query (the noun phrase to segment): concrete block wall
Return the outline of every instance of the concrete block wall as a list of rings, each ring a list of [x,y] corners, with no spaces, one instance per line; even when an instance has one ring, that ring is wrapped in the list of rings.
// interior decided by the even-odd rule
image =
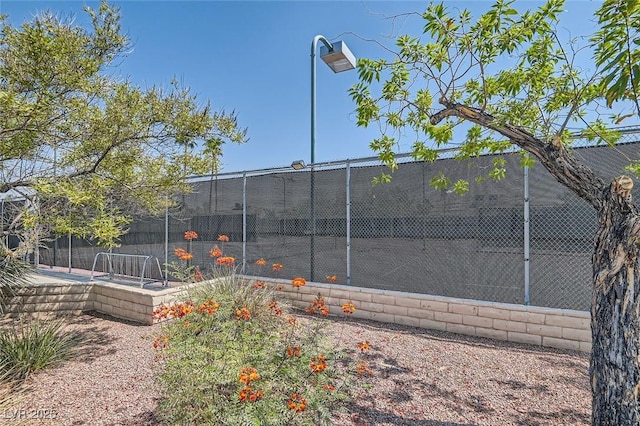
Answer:
[[[461,334],[584,352],[591,352],[590,312],[567,310],[453,298],[328,284],[310,283],[300,288],[294,288],[289,281],[258,277],[272,287],[282,286],[281,294],[295,306],[303,309],[309,306],[318,294],[322,295],[332,314],[342,314],[342,303],[353,302],[357,309],[353,316],[357,318],[451,332]]]
[[[357,307],[353,317],[370,320],[452,332],[467,335],[587,352],[591,349],[590,313],[586,312],[480,301],[328,284],[310,283],[300,288],[294,288],[289,281],[258,277],[272,287],[281,287],[280,295],[298,308],[307,308],[320,293],[332,314],[342,315],[342,303],[351,302]],[[144,324],[154,323],[152,312],[160,305],[173,303],[186,297],[189,286],[159,290],[143,289],[105,282],[94,282],[87,284],[49,284],[22,288],[16,296],[11,299],[6,309],[9,316],[15,315],[19,312],[69,314],[92,310],[116,317]]]
[[[94,297],[91,285],[79,284],[51,283],[46,285],[36,286],[26,286],[17,289],[15,295],[9,298],[5,307],[5,314],[9,317],[15,317],[21,313],[34,314],[45,314],[54,313],[59,315],[74,314],[93,309],[93,303]]]

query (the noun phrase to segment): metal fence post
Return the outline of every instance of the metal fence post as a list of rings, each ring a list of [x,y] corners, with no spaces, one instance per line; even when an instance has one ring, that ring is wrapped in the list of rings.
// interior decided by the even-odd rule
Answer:
[[[71,274],[72,270],[72,236],[70,232],[68,235],[68,273]]]
[[[527,166],[524,167],[524,305],[530,305],[530,232],[529,191],[529,170]]]
[[[345,166],[345,172],[347,180],[346,196],[346,200],[347,204],[346,207],[347,211],[346,211],[347,233],[347,285],[351,285],[351,164],[347,159],[347,163]]]
[[[243,207],[243,222],[242,227],[243,231],[242,252],[242,273],[245,274],[246,270],[246,256],[247,234],[247,205],[246,201],[247,183],[247,174],[243,172],[243,199],[242,203]]]
[[[346,284],[351,286],[351,209],[350,186],[350,162],[347,160],[345,167],[346,175],[346,276]]]
[[[165,216],[165,230],[164,253],[164,286],[167,287],[168,285],[168,256],[169,234],[169,198],[167,195],[166,199]]]

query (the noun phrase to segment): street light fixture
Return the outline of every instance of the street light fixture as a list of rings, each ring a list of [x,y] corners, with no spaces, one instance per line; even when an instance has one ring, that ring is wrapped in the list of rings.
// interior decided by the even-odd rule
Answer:
[[[293,162],[292,161],[291,167],[295,170],[301,170],[305,168],[306,166],[304,161],[302,160],[298,160]]]
[[[331,43],[323,35],[316,35],[313,39],[311,49],[311,159],[310,183],[311,225],[310,252],[310,280],[314,282],[315,274],[314,249],[316,228],[315,211],[315,202],[314,191],[315,189],[314,178],[316,123],[316,53],[318,42],[322,43],[320,51],[320,55],[323,61],[336,73],[355,69],[356,65],[356,59],[345,43],[342,41]]]

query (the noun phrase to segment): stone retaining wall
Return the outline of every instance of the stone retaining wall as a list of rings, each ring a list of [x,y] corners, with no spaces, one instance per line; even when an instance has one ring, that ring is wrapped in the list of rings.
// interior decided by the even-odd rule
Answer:
[[[309,306],[318,294],[322,295],[332,314],[341,314],[343,302],[353,302],[357,309],[353,317],[370,320],[452,332],[467,335],[587,352],[591,351],[590,312],[556,309],[443,297],[401,292],[316,283],[310,283],[300,288],[294,288],[289,281],[269,278],[256,278],[266,282],[271,287],[282,286],[280,294],[294,306],[303,309]],[[97,281],[83,284],[50,284],[30,286],[20,289],[7,308],[8,315],[14,315],[19,312],[68,314],[92,310],[120,318],[146,324],[153,324],[152,311],[162,304],[169,304],[184,297],[187,287],[154,290]],[[254,278],[244,277],[252,282]]]
[[[344,302],[353,302],[357,309],[353,316],[358,318],[452,332],[467,335],[587,352],[591,350],[590,312],[567,310],[453,298],[401,292],[316,283],[309,283],[305,286],[297,289],[292,286],[289,281],[260,278],[271,286],[283,285],[282,295],[298,308],[307,308],[319,294],[323,296],[332,313],[340,313]]]
[[[36,314],[41,313],[54,313],[62,315],[71,314],[76,314],[83,311],[93,310],[93,305],[94,295],[92,285],[76,284],[49,283],[45,285],[37,285],[22,287],[16,289],[15,295],[9,298],[5,307],[5,311],[6,315],[12,317],[22,313]]]

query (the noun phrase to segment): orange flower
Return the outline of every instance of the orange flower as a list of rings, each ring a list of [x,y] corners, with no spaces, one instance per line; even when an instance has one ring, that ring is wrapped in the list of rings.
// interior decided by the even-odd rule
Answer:
[[[362,361],[356,365],[356,373],[360,375],[371,375],[372,373],[371,369],[369,369],[366,362]]]
[[[224,257],[220,257],[216,259],[216,264],[219,265],[224,265],[229,267],[233,267],[235,262],[235,258],[234,257],[226,256]]]
[[[198,237],[198,234],[194,231],[186,231],[184,235],[185,240],[189,240],[188,241],[199,238]]]
[[[242,308],[237,310],[236,313],[236,318],[239,320],[245,320],[247,321],[251,319],[251,314],[248,308],[244,307]]]
[[[162,304],[153,311],[153,318],[157,320],[172,318],[181,318],[193,311],[194,305],[192,301],[188,301],[183,303],[178,303],[170,306]]]
[[[242,401],[246,401],[248,398],[251,391],[251,389],[247,387],[245,387],[239,391],[239,400]]]
[[[168,337],[164,336],[157,336],[154,341],[153,346],[154,349],[162,349],[166,347],[168,343],[169,339]]]
[[[296,393],[292,393],[288,401],[287,400],[287,405],[289,409],[298,413],[305,411],[307,403],[305,399],[300,395]]]
[[[289,316],[287,319],[287,320],[290,324],[295,325],[297,321],[295,317]]]
[[[280,291],[284,290],[284,286],[283,285],[279,285],[276,287],[276,291]]]
[[[192,254],[181,248],[176,248],[175,250],[174,248],[174,253],[181,261],[185,261],[193,259],[193,254]]]
[[[218,241],[223,242],[229,242],[229,237],[227,235],[221,234],[220,234],[217,239]]]
[[[323,390],[324,389],[331,392],[334,391],[335,391],[335,386],[332,384],[326,384],[323,386]]]
[[[356,310],[356,308],[354,304],[350,302],[349,302],[342,304],[342,308],[345,314],[353,314]]]
[[[216,302],[212,299],[210,299],[202,304],[198,307],[198,311],[202,313],[206,313],[210,315],[214,314],[219,309],[220,305],[220,304]]]
[[[319,373],[326,369],[327,365],[324,355],[319,355],[313,358],[312,357],[310,366],[311,370],[315,373]]]
[[[312,314],[316,312],[316,309],[322,316],[328,316],[330,312],[328,307],[326,305],[323,297],[319,293],[318,296],[313,300],[312,305],[306,308],[305,312]]]
[[[306,285],[306,279],[302,277],[296,277],[292,279],[292,285],[297,288],[299,288]]]
[[[332,283],[338,282],[337,281],[337,275],[327,275],[326,278],[327,282]]]
[[[254,263],[258,266],[265,266],[267,262],[266,261],[264,258],[261,258],[259,259]]]
[[[238,396],[240,401],[245,402],[255,402],[263,397],[264,395],[262,391],[254,391],[249,387],[247,386],[240,390]]]
[[[217,245],[214,245],[208,252],[210,257],[214,257],[216,258],[221,257],[223,253]]]
[[[296,346],[291,346],[287,348],[287,355],[290,357],[299,357],[301,354],[301,348]]]
[[[363,352],[370,350],[370,343],[367,339],[366,341],[359,342],[357,345],[359,349]]]
[[[266,285],[264,281],[256,281],[254,284],[254,288],[257,289],[263,289],[267,286]]]
[[[241,369],[238,380],[243,383],[248,387],[251,382],[260,380],[260,376],[258,373],[256,368],[250,367],[245,367]]]
[[[195,266],[194,275],[194,280],[197,281],[201,281],[203,280],[203,276],[199,268],[199,266]]]
[[[254,402],[262,398],[264,394],[263,393],[262,391],[252,391],[250,394],[249,400],[252,402]]]
[[[272,266],[273,273],[274,272],[278,272],[282,271],[283,267],[283,265],[278,263],[274,263]]]

